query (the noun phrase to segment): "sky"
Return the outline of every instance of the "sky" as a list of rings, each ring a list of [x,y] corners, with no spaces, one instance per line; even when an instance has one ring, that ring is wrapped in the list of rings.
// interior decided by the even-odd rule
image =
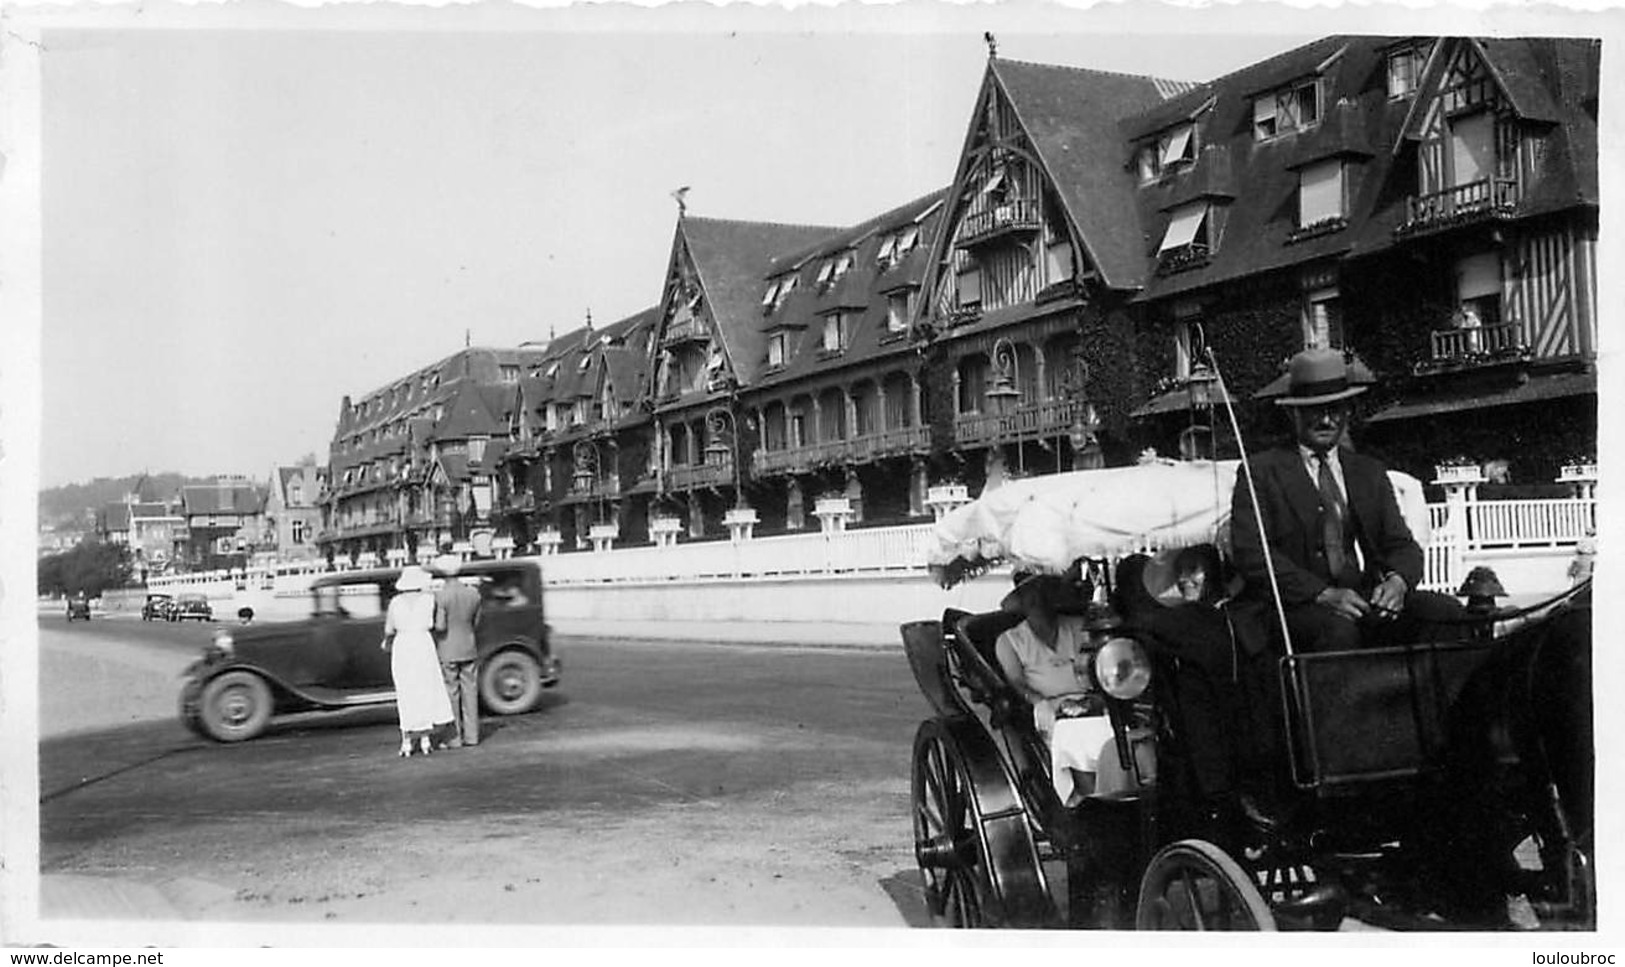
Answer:
[[[311,452],[324,461],[341,402],[471,345],[508,346],[632,314],[658,301],[676,221],[672,190],[687,185],[689,212],[707,217],[836,225],[855,223],[950,183],[986,62],[983,29],[995,31],[1000,57],[1192,80],[1206,80],[1332,31],[1372,29],[1370,16],[1349,22],[1311,11],[1263,17],[1169,9],[1020,14],[1022,8],[843,6],[813,10],[546,10],[503,24],[491,8],[306,12],[261,18],[201,10],[155,29],[130,16],[63,16],[41,33],[39,96],[41,165],[40,487],[141,472],[236,473],[261,478]]]

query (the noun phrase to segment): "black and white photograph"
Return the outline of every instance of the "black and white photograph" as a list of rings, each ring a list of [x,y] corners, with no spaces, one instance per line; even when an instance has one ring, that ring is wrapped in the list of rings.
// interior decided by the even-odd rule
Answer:
[[[1613,582],[1606,388],[1622,262],[1602,204],[1620,191],[1619,10],[1390,5],[1291,7],[1255,1],[1224,6],[967,4],[417,6],[406,4],[23,6],[0,11],[0,301],[9,347],[0,364],[0,725],[0,944],[20,948],[756,946],[1012,947],[1132,942],[1136,955],[1186,961],[1200,950],[1170,932],[1233,931],[1227,951],[1477,944],[1547,964],[1618,942],[1608,688],[1620,676],[1592,663],[1594,581]]]

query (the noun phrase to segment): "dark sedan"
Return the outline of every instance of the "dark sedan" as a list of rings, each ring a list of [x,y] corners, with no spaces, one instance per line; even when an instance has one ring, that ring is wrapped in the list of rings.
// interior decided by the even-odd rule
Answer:
[[[91,608],[89,600],[82,596],[77,596],[67,600],[67,620],[70,622],[77,619],[91,620]]]
[[[141,615],[142,621],[166,620],[168,616],[168,610],[174,600],[170,594],[156,593],[148,594],[142,608]]]
[[[169,604],[165,612],[165,617],[171,622],[188,620],[213,621],[212,607],[205,596],[199,593],[183,593],[177,595]]]
[[[181,700],[182,722],[199,734],[224,742],[242,741],[262,733],[274,714],[394,703],[390,653],[380,648],[385,614],[399,569],[375,569],[322,575],[311,586],[311,616],[297,621],[246,625],[217,631],[213,645],[186,671]],[[477,630],[479,656],[478,689],[482,705],[496,715],[528,712],[539,703],[542,690],[560,681],[560,664],[552,652],[542,606],[541,570],[533,559],[466,563],[454,578],[478,587],[484,602]]]

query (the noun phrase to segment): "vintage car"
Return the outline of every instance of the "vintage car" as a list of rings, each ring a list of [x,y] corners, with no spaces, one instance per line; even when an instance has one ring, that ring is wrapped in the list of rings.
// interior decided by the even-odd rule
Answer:
[[[165,616],[167,620],[175,622],[193,619],[204,621],[213,621],[213,608],[203,594],[194,592],[181,592],[166,607]]]
[[[173,596],[163,593],[150,593],[147,597],[141,612],[142,621],[167,620],[168,616],[168,611],[173,601]]]
[[[68,599],[67,604],[67,620],[70,622],[77,619],[91,620],[91,609],[89,600],[81,594]]]
[[[199,734],[225,743],[249,739],[263,732],[275,714],[393,704],[394,700],[390,653],[382,649],[384,617],[399,569],[370,569],[322,575],[312,583],[310,616],[296,621],[246,624],[231,630],[221,628],[202,656],[187,669],[179,706],[183,723]],[[491,714],[510,715],[531,711],[539,704],[543,689],[558,685],[561,665],[553,653],[543,610],[541,569],[533,559],[471,562],[462,566],[454,578],[478,587],[484,602],[477,630],[479,657],[478,690],[482,704]]]

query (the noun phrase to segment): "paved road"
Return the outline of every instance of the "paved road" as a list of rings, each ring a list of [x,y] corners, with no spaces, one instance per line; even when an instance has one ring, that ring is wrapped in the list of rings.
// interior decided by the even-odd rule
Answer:
[[[908,743],[925,710],[899,650],[806,649],[562,639],[565,681],[534,714],[489,721],[481,747],[400,761],[391,710],[364,710],[278,722],[262,739],[222,746],[195,738],[173,718],[178,672],[209,636],[210,628],[109,619],[73,624],[41,620],[41,855],[46,915],[97,914],[72,907],[79,876],[155,888],[181,917],[238,921],[815,926],[900,926],[923,921],[908,815]]]

